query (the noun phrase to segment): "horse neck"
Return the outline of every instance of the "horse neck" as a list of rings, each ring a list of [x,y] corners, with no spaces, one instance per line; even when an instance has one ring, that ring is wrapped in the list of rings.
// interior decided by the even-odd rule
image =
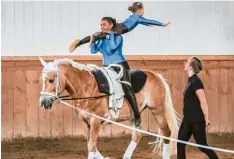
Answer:
[[[88,90],[89,87],[91,87],[91,84],[89,83],[93,83],[95,82],[93,76],[91,76],[89,72],[84,70],[79,70],[75,69],[70,66],[67,65],[64,73],[66,78],[66,84],[65,89],[69,94],[72,97],[80,97],[84,95]]]

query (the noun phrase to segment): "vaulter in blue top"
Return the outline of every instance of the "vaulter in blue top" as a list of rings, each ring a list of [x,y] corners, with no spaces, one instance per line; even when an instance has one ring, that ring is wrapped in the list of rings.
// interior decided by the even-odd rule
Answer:
[[[109,36],[108,39],[102,39],[95,42],[91,45],[91,53],[94,54],[98,52],[101,52],[103,55],[103,62],[104,66],[109,66],[107,65],[119,63],[126,61],[122,53],[123,37],[120,35],[115,37],[114,32],[110,31],[112,32],[109,32]],[[105,21],[105,18],[104,19]]]
[[[133,13],[132,15],[131,15],[125,20],[121,23],[117,23],[114,29],[114,35],[117,36],[129,32],[135,28],[138,24],[140,24],[148,26],[160,26],[165,27],[170,24],[170,22],[166,23],[162,23],[155,20],[150,20],[143,17],[144,13],[144,8],[142,3],[140,2],[135,2],[127,9]],[[77,39],[70,45],[69,50],[71,52],[73,52],[77,47],[90,41],[90,36],[88,36],[81,40]],[[102,33],[94,37],[91,42],[95,42],[96,40],[105,39],[108,34],[109,33]]]
[[[89,44],[91,48],[91,53],[93,54],[99,52],[103,53],[103,62],[104,66],[107,66],[111,64],[118,64],[122,66],[123,66],[123,76],[121,80],[123,81],[127,81],[131,83],[131,78],[129,65],[128,64],[122,53],[123,41],[123,37],[120,35],[115,36],[115,32],[114,34],[113,29],[116,25],[116,20],[110,17],[103,17],[101,21],[101,27],[102,33],[107,33],[110,35],[104,39],[100,39],[93,43],[93,38],[96,36],[100,35],[100,32],[95,33],[91,38]],[[135,93],[130,85],[126,84],[122,84],[123,89],[125,94],[125,97],[130,105],[133,111],[135,120],[134,121],[136,127],[139,127],[141,122],[140,115],[137,104],[136,100]]]

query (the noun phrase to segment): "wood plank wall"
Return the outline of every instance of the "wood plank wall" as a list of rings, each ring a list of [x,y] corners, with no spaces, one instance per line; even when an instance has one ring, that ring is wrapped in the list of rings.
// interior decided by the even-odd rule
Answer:
[[[6,138],[25,137],[29,136],[34,137],[61,137],[70,135],[71,136],[80,136],[84,135],[84,131],[80,121],[78,119],[75,111],[70,108],[65,107],[61,104],[56,104],[56,109],[52,109],[48,111],[40,108],[38,103],[39,97],[39,93],[41,89],[41,82],[40,78],[42,68],[37,57],[2,57],[1,65],[2,81],[1,89],[2,97],[2,139]],[[205,70],[199,75],[204,82],[206,95],[208,101],[211,125],[208,131],[210,133],[234,133],[234,56],[199,56],[203,61]],[[171,89],[174,106],[179,113],[182,114],[183,103],[182,102],[182,91],[187,81],[187,75],[183,70],[184,61],[185,61],[191,56],[127,56],[129,63],[132,68],[144,68],[151,69],[158,73],[160,73],[167,79]],[[102,136],[116,136],[121,134],[130,133],[130,131],[114,125],[109,125],[107,126],[102,126],[100,134]],[[157,132],[157,126],[151,114],[147,111],[142,114],[142,125],[144,129],[153,132]],[[71,56],[68,58],[71,58],[82,63],[93,63],[101,66],[102,64],[100,56]],[[56,57],[43,57],[45,60],[50,61]],[[128,113],[130,110],[122,110],[122,113]],[[60,56],[55,58],[65,58]]]

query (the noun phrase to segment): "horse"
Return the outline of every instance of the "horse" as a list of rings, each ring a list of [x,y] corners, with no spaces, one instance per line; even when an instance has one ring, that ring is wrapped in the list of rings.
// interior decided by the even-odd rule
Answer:
[[[104,95],[99,90],[96,80],[92,73],[92,69],[91,65],[78,63],[68,58],[60,59],[56,59],[52,62],[46,63],[43,59],[39,57],[41,63],[43,67],[42,74],[42,90],[40,94],[39,102],[41,106],[46,109],[51,109],[54,101],[58,99],[61,94],[65,91],[73,98],[80,97],[96,97]],[[143,86],[136,95],[137,102],[140,113],[148,109],[152,113],[157,123],[162,135],[173,138],[177,138],[179,124],[177,115],[173,105],[171,94],[169,86],[163,76],[152,71],[141,69],[147,77]],[[100,119],[94,117],[78,111],[77,114],[84,126],[85,134],[87,140],[88,154],[88,159],[100,158],[104,158],[98,150],[97,147],[97,140],[100,128],[103,123]],[[76,107],[87,112],[103,117],[110,112],[108,105],[109,96],[105,96],[92,100],[85,100],[81,105],[79,101],[74,102]],[[123,159],[131,158],[134,150],[142,137],[142,134],[136,131],[132,131],[132,140],[124,154]],[[171,140],[161,139],[163,146],[162,155],[163,159],[169,159],[171,154],[176,154],[176,143],[169,141]],[[133,113],[129,113],[128,118],[121,119],[121,114],[119,117],[118,121],[132,121],[133,117]],[[129,107],[128,103],[124,102],[122,107]]]

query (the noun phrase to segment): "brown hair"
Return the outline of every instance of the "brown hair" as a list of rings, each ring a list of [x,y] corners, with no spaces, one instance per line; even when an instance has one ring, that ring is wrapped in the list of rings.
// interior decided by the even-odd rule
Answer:
[[[138,10],[143,8],[143,3],[139,2],[134,2],[131,7],[130,5],[128,8],[129,12],[130,11],[134,13]]]
[[[116,26],[116,19],[111,17],[104,17],[100,20],[104,20],[111,24],[113,24],[112,30],[115,30]]]
[[[203,68],[202,63],[202,62],[199,58],[195,57],[192,57],[190,63],[190,65],[193,69],[194,73],[198,74]]]

